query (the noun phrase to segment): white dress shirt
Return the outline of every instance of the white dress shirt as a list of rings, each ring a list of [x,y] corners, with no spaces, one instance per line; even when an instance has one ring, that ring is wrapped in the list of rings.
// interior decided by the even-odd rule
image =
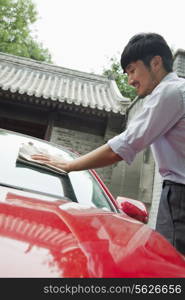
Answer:
[[[152,93],[145,97],[142,111],[131,120],[126,130],[119,135],[109,140],[108,143],[112,150],[124,159],[129,164],[132,162],[136,154],[150,145],[152,149],[155,160],[159,168],[160,173],[164,179],[185,184],[185,79],[180,78],[173,72],[167,74],[159,84],[155,88]]]

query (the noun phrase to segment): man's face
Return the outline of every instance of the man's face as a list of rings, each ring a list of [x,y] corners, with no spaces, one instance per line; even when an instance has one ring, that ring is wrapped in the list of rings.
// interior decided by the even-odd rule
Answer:
[[[151,93],[158,83],[157,76],[155,70],[152,65],[152,63],[150,67],[148,67],[140,60],[135,61],[137,62],[133,62],[129,64],[126,68],[126,72],[128,76],[128,84],[131,85],[136,88],[136,91],[137,95],[143,97]]]

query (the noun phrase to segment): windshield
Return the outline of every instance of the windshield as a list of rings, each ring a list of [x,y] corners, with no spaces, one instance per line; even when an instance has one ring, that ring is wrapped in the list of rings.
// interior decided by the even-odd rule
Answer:
[[[89,171],[71,172],[67,175],[61,175],[55,174],[49,171],[39,169],[33,166],[22,163],[18,163],[17,160],[18,153],[20,146],[24,143],[32,142],[37,147],[46,149],[50,154],[62,156],[65,159],[72,160],[74,155],[70,152],[46,142],[42,141],[38,139],[1,130],[0,135],[1,146],[0,151],[1,158],[0,161],[0,184],[5,186],[12,187],[26,191],[41,193],[53,197],[53,199],[59,199],[66,196],[69,200],[78,202],[84,205],[98,207],[110,210],[114,210],[113,205],[108,197],[102,189],[99,184],[91,174]]]

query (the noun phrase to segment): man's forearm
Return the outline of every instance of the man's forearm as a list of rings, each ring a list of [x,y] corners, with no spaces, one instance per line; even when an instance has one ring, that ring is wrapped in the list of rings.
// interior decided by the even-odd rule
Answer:
[[[57,158],[54,156],[50,155],[40,154],[32,155],[31,158],[41,163],[57,167],[67,172],[85,170],[89,169],[98,168],[110,165],[122,160],[122,158],[114,152],[113,153],[112,149],[106,144],[82,156],[71,161],[68,161]]]
[[[102,146],[78,158],[74,160],[67,163],[67,166],[68,172],[73,171],[77,171],[89,169],[98,168],[110,165],[122,160],[122,158],[114,152],[113,153],[112,149],[106,144]]]

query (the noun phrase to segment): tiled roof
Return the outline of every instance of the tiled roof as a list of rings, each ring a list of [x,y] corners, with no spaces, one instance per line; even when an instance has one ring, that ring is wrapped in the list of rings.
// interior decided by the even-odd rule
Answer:
[[[83,107],[88,107],[92,109],[102,110],[107,112],[111,112],[124,114],[126,109],[130,102],[129,98],[124,98],[119,91],[115,81],[107,78],[107,77],[69,69],[46,63],[2,53],[0,53],[0,90],[7,91],[14,93],[23,94],[34,99],[45,99],[57,103],[65,103]]]
[[[177,75],[180,77],[181,77],[185,78],[185,50],[181,49],[178,49],[175,54],[174,57],[173,70],[176,71]]]

